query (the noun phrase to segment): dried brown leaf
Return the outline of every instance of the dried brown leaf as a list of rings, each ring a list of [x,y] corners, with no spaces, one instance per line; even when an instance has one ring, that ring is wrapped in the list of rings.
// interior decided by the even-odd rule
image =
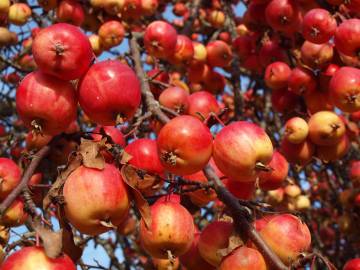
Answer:
[[[56,180],[47,194],[43,201],[43,209],[47,209],[52,202],[55,202],[55,199],[62,195],[62,189],[64,185],[66,180],[71,173],[82,164],[82,156],[75,152],[70,155],[68,164],[66,169],[60,172]]]
[[[152,220],[151,219],[151,214],[150,207],[148,203],[145,199],[142,194],[138,189],[138,185],[141,180],[135,168],[129,165],[124,165],[121,169],[121,174],[124,180],[131,189],[131,193],[134,199],[136,206],[138,209],[144,221],[147,228],[150,228]]]
[[[62,240],[62,230],[58,231],[59,232],[54,232],[49,229],[45,228],[38,219],[32,222],[32,226],[42,241],[43,246],[45,251],[45,254],[50,258],[54,259],[59,257],[62,253],[62,247],[63,249]]]
[[[83,249],[75,244],[74,237],[71,227],[65,219],[65,214],[62,206],[58,206],[58,217],[60,226],[62,229],[62,236],[63,252],[69,256],[74,262],[76,262],[81,258],[83,251]]]
[[[124,164],[123,165],[128,163],[132,158],[132,156],[128,153],[125,151],[123,151],[121,159],[120,164]]]
[[[222,257],[224,257],[228,255],[234,250],[239,247],[244,245],[244,244],[241,238],[233,232],[233,233],[229,238],[228,247],[224,249],[221,249],[217,250],[217,254]]]
[[[100,141],[96,142],[92,140],[87,140],[82,138],[80,143],[79,152],[82,156],[83,160],[83,165],[86,167],[98,169],[103,169],[105,165],[105,160],[103,156],[100,151],[106,149],[108,149],[108,145],[106,143],[106,138],[102,138]]]

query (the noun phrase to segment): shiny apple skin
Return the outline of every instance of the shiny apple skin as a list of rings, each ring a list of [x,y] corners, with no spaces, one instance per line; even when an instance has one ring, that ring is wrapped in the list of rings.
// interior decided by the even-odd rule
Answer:
[[[345,112],[355,112],[360,110],[360,69],[352,67],[341,67],[333,76],[330,81],[329,87],[330,95],[332,101],[336,107]]]
[[[232,222],[220,221],[214,221],[205,227],[200,236],[198,244],[198,249],[203,259],[213,266],[217,267],[220,265],[222,257],[217,251],[221,249],[227,248],[229,244],[229,239],[234,229]]]
[[[284,138],[291,143],[296,144],[297,144],[301,143],[305,141],[308,135],[309,129],[308,124],[303,118],[299,117],[292,117],[285,123]]]
[[[302,30],[303,35],[305,39],[313,43],[320,44],[327,42],[335,33],[337,25],[335,18],[331,16],[331,14],[325,9],[315,8],[317,9],[312,9],[306,13],[303,19]]]
[[[149,173],[162,175],[164,172],[164,168],[160,160],[158,153],[157,146],[157,141],[145,138],[141,138],[134,141],[127,145],[124,150],[132,157],[127,163],[137,168],[144,170]]]
[[[59,22],[71,23],[72,24],[78,26],[82,25],[85,19],[85,15],[83,7],[78,1],[74,0],[62,0],[59,4],[56,11],[56,16]]]
[[[28,217],[28,215],[24,208],[25,206],[23,200],[18,198],[19,199],[15,199],[0,219],[0,225],[7,227],[16,227],[20,226],[24,224]]]
[[[347,261],[343,268],[343,270],[360,270],[360,258],[354,258],[356,259],[352,259],[348,261]]]
[[[275,62],[269,65],[268,65],[265,71],[265,75],[264,79],[267,86],[272,89],[281,89],[287,87],[288,83],[288,79],[291,73],[291,70],[287,63],[283,62]]]
[[[21,178],[21,171],[17,164],[12,160],[8,158],[0,157],[0,177],[1,181],[0,188],[0,201],[4,200],[10,193],[19,183]]]
[[[200,119],[200,120],[207,119],[207,118],[211,112],[212,113],[216,115],[221,112],[219,111],[221,110],[219,104],[214,95],[206,91],[201,91],[193,93],[189,96],[188,101],[188,107],[187,114],[189,114]]]
[[[77,108],[77,102],[74,88],[70,83],[45,74],[39,71],[35,71],[25,76],[25,77],[17,88],[16,97],[16,107],[18,114],[26,127],[31,128],[31,123],[34,119],[38,121],[42,128],[42,132],[51,135],[56,135],[66,130],[71,123],[76,120]]]
[[[243,121],[238,121],[224,127],[216,136],[214,140],[214,146],[213,157],[216,164],[220,171],[233,180],[238,181],[250,182],[255,180],[258,174],[255,168],[256,163],[260,162],[265,165],[270,162],[273,152],[272,142],[264,130],[255,124]]]
[[[309,131],[308,136],[313,143],[317,145],[334,145],[338,143],[342,138],[346,132],[346,128],[344,123],[342,119],[335,113],[331,111],[321,111],[312,115],[308,121]]]
[[[228,256],[224,257],[218,270],[266,270],[268,269],[264,259],[262,255],[258,250],[252,248],[244,247],[246,246],[241,246],[232,251]]]
[[[148,25],[145,31],[144,38],[144,44],[146,49],[149,54],[153,56],[158,58],[165,59],[170,56],[172,56],[175,52],[176,45],[177,41],[177,33],[173,26],[165,22],[161,21],[155,21]]]
[[[194,239],[190,248],[186,253],[181,256],[180,257],[180,263],[185,266],[188,270],[201,270],[199,269],[215,270],[215,267],[206,262],[199,253],[198,244],[200,237],[201,233],[199,232],[195,232]]]
[[[162,163],[166,170],[175,174],[180,175],[192,174],[202,169],[207,164],[211,157],[213,145],[212,140],[212,136],[209,129],[198,119],[192,116],[183,115],[175,117],[160,130],[157,141],[159,155]]]
[[[360,49],[360,19],[350,19],[343,21],[337,28],[336,33],[335,31],[334,42],[336,47],[338,51],[348,56],[353,56],[357,57]]]
[[[47,257],[43,248],[41,247],[25,247],[20,250],[10,255],[0,267],[0,270],[54,270],[76,270],[76,266],[72,261],[67,255],[63,255],[60,257],[55,259],[51,259]]]
[[[303,166],[310,162],[312,158],[315,153],[315,147],[313,143],[308,139],[301,143],[297,144],[295,144],[291,143],[285,139],[281,141],[281,145],[280,150],[281,152],[289,162]]]
[[[302,252],[306,252],[309,248],[311,244],[311,235],[309,230],[306,224],[302,222],[299,218],[293,215],[289,214],[282,214],[274,217],[260,230],[260,234],[264,240],[279,258],[287,265],[294,261]]]
[[[140,227],[140,238],[142,246],[152,257],[163,259],[169,258],[168,257],[167,249],[176,257],[185,254],[190,248],[193,241],[195,228],[192,216],[185,207],[174,201],[159,200],[151,206],[151,212],[152,220],[150,229],[146,227],[144,220],[141,220]]]
[[[37,34],[33,42],[32,49],[34,59],[40,70],[63,80],[71,80],[80,78],[88,70],[93,59],[93,53],[91,45],[87,37],[78,27],[64,23],[58,23],[43,29]],[[58,47],[59,53],[55,52]]]
[[[286,178],[288,174],[289,168],[289,164],[283,155],[281,154],[277,151],[275,151],[270,162],[268,166],[272,169],[270,172],[260,172],[259,177],[259,185],[261,189],[266,190],[274,190],[280,187]]]
[[[140,104],[141,98],[140,82],[133,70],[126,65],[114,60],[108,60],[94,64],[88,71],[82,79],[79,85],[78,92],[79,102],[81,107],[89,118],[98,124],[103,125],[115,125],[118,116],[127,119],[131,118],[135,113]]]
[[[97,235],[110,230],[110,228],[101,225],[100,221],[110,222],[115,226],[119,225],[126,219],[129,208],[129,201],[126,184],[124,182],[118,169],[113,165],[109,164],[105,164],[104,170],[100,170],[81,166],[71,173],[64,186],[63,195],[66,203],[64,209],[67,218],[73,226],[83,233],[91,235]]]
[[[159,97],[159,101],[161,105],[173,110],[181,114],[182,113],[186,112],[188,108],[188,101],[189,93],[185,90],[182,88],[175,86],[174,87],[170,87],[163,90]]]

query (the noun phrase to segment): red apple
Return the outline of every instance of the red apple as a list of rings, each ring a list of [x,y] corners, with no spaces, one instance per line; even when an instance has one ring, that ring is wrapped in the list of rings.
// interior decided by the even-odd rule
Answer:
[[[289,165],[287,161],[283,155],[282,155],[277,151],[275,151],[269,164],[267,165],[270,167],[271,171],[267,172],[261,172],[259,175],[259,185],[261,189],[266,190],[274,190],[280,187],[286,178],[288,174],[289,169]]]
[[[112,59],[107,61],[99,62],[92,66],[79,83],[78,92],[79,101],[80,105],[88,117],[93,121],[101,125],[113,125],[126,119],[130,119],[135,113],[140,104],[141,98],[140,82],[133,70],[128,66]]]
[[[161,105],[173,110],[178,113],[183,113],[187,111],[188,107],[188,101],[189,93],[185,90],[182,88],[175,86],[174,87],[170,87],[165,89],[160,95],[159,97],[159,101]]]
[[[0,267],[1,270],[55,270],[76,270],[76,266],[69,257],[65,254],[60,256],[59,258],[53,259],[47,257],[43,248],[41,247],[25,247],[10,255]]]
[[[322,111],[316,113],[311,116],[308,122],[309,128],[309,137],[311,141],[315,144],[320,145],[333,145],[338,143],[345,134],[345,124],[337,114],[333,112],[329,111]]]
[[[224,249],[228,247],[229,243],[229,238],[234,230],[232,222],[220,221],[214,221],[205,227],[200,236],[198,244],[198,249],[203,259],[213,266],[217,267],[221,264],[222,256],[218,252],[219,249]]]
[[[300,165],[305,165],[311,161],[313,156],[315,153],[315,147],[312,142],[308,139],[303,142],[299,144],[295,144],[291,143],[286,140],[282,140],[281,143],[281,152],[290,163],[292,163]]]
[[[120,130],[114,126],[97,126],[93,131],[92,137],[95,141],[99,141],[102,139],[102,135],[96,133],[100,133],[100,130],[103,129],[106,135],[109,136],[114,143],[124,147],[126,144],[124,136]]]
[[[214,145],[213,158],[220,171],[230,178],[237,181],[254,181],[258,175],[258,171],[255,166],[259,163],[266,165],[270,162],[273,152],[272,142],[264,130],[255,124],[243,121],[237,121],[226,126],[215,136]]]
[[[334,105],[343,111],[348,112],[355,112],[360,110],[360,69],[355,68],[351,67],[341,67],[333,76],[330,81],[329,88],[330,93],[332,101]]]
[[[334,42],[337,50],[347,56],[352,56],[357,57],[359,56],[360,42],[360,19],[355,19],[351,19],[345,20],[337,27],[334,38]]]
[[[216,115],[219,114],[221,109],[220,108],[219,104],[214,95],[206,91],[198,91],[198,92],[191,94],[188,98],[188,105],[187,114],[189,114],[198,118],[201,120],[207,119],[211,112],[212,113]]]
[[[354,258],[356,259],[352,259],[348,261],[347,261],[343,268],[343,270],[360,270],[360,258]]]
[[[142,246],[152,257],[166,259],[169,255],[169,251],[175,257],[183,255],[190,249],[194,236],[194,223],[191,214],[181,205],[170,198],[169,200],[164,199],[162,200],[158,200],[155,204],[151,206],[151,216],[152,220],[150,228],[147,228],[144,220],[141,220],[139,233]]]
[[[147,51],[152,56],[160,58],[165,59],[174,54],[176,46],[177,40],[177,33],[173,26],[163,21],[155,21],[148,25],[145,31],[144,38],[144,44]]]
[[[78,27],[64,23],[58,23],[45,28],[38,33],[33,41],[32,50],[35,61],[41,71],[59,78],[63,80],[71,80],[80,78],[88,70],[93,59],[93,54],[90,42],[87,37]]]
[[[215,268],[204,260],[200,254],[198,247],[199,240],[201,235],[200,232],[196,231],[194,237],[194,239],[190,248],[186,253],[181,256],[180,255],[180,260],[181,264],[185,266],[187,270],[198,270],[200,269],[215,270]]]
[[[70,83],[45,74],[39,71],[28,74],[21,82],[16,93],[16,108],[20,118],[28,128],[30,128],[45,134],[55,135],[66,130],[71,123],[76,120],[77,104],[74,87]]]
[[[21,178],[21,171],[20,169],[15,162],[10,159],[6,158],[0,157],[0,201],[4,200],[10,193],[19,183]]]
[[[167,171],[180,175],[192,174],[202,169],[206,165],[210,158],[212,153],[212,136],[209,129],[198,119],[192,116],[183,115],[185,116],[179,116],[174,118],[169,122],[160,130],[157,141],[159,155],[162,163]]]
[[[286,63],[282,62],[275,62],[269,65],[268,65],[265,71],[265,75],[264,79],[267,86],[272,89],[279,89],[287,87],[288,83],[288,80],[291,73],[291,69],[290,68]]]
[[[154,140],[143,138],[142,139],[138,139],[132,142],[125,147],[125,152],[129,154],[132,158],[127,162],[131,165],[142,170],[144,170],[149,173],[154,174],[162,175],[164,172],[164,168],[161,163],[158,153],[157,146],[157,142]]]
[[[24,224],[28,217],[28,215],[24,208],[25,207],[24,203],[22,199],[15,199],[8,209],[6,210],[0,219],[0,225],[7,227],[16,227],[20,226]]]
[[[84,22],[85,16],[84,10],[82,5],[78,2],[75,0],[62,0],[58,6],[56,12],[56,16],[59,22],[64,22],[79,26]]]
[[[272,218],[260,231],[260,235],[268,245],[274,252],[286,265],[290,265],[302,252],[306,252],[309,248],[311,243],[311,237],[310,232],[306,224],[302,222],[299,218],[293,215],[287,214],[281,214]]]
[[[309,41],[317,44],[321,44],[327,42],[335,33],[337,26],[336,19],[325,9],[318,8],[312,9],[306,13],[303,19],[302,29],[302,33],[305,39]]]
[[[122,23],[116,20],[111,20],[106,22],[101,25],[98,31],[98,33],[100,40],[101,45],[106,49],[108,49],[114,47],[118,45],[122,42],[125,35],[125,31],[124,27]]]
[[[290,119],[285,123],[285,125],[284,138],[291,143],[296,144],[297,144],[301,143],[305,141],[307,137],[309,132],[309,128],[307,122],[302,118],[298,117],[294,117]]]
[[[101,234],[122,223],[127,216],[129,207],[129,201],[126,184],[124,182],[118,169],[113,165],[109,164],[105,164],[104,170],[100,170],[81,166],[71,173],[67,179],[64,186],[63,192],[65,203],[65,214],[70,223],[82,233],[93,235]]]
[[[268,268],[262,255],[257,249],[249,248],[244,246],[240,246],[234,250],[227,256],[222,260],[219,270],[255,270],[253,269],[260,270],[267,270]]]
[[[232,60],[232,52],[231,48],[228,44],[223,41],[219,40],[216,40],[211,42],[206,45],[207,57],[207,61],[210,66],[217,67],[225,67],[229,66],[229,65]]]

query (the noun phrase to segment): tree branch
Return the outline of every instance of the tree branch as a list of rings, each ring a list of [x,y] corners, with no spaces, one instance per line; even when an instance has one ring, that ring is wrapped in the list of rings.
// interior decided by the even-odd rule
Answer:
[[[25,171],[18,186],[9,194],[1,204],[0,207],[0,218],[4,213],[21,193],[24,189],[26,189],[31,178],[41,161],[49,152],[51,148],[50,144],[48,144],[40,149],[36,154],[34,154],[30,164]]]
[[[204,168],[204,172],[209,182],[214,184],[216,193],[217,193],[219,199],[229,208],[233,215],[237,231],[241,235],[246,235],[253,241],[263,255],[266,260],[274,269],[281,270],[286,270],[288,269],[272,251],[257,232],[250,222],[251,218],[251,210],[239,204],[237,198],[232,195],[223,185],[221,181],[209,164]],[[171,120],[162,112],[158,103],[151,92],[144,72],[141,65],[141,57],[139,48],[136,37],[132,36],[130,40],[130,48],[133,60],[135,64],[135,69],[138,76],[141,81],[142,95],[149,110],[164,124]]]
[[[182,35],[186,35],[188,36],[191,34],[194,20],[198,17],[199,11],[201,4],[202,0],[193,0],[190,8],[190,15],[188,19],[187,19],[183,28],[181,32]]]
[[[231,78],[230,80],[233,87],[234,97],[234,101],[235,109],[234,107],[235,115],[235,119],[240,120],[242,115],[243,99],[241,92],[241,76],[239,60],[238,56],[234,54],[233,59],[231,63]],[[226,24],[231,36],[232,40],[233,40],[237,37],[235,20],[235,16],[230,1],[223,0],[223,4],[225,5],[224,9],[227,16],[227,22]]]

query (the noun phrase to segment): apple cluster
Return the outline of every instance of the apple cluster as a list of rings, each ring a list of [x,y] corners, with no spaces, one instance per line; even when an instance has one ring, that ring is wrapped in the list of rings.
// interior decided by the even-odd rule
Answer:
[[[77,266],[87,267],[65,247],[55,258],[50,257],[45,242],[20,241],[21,249],[10,253],[9,230],[39,218],[45,229],[46,217],[57,218],[63,230],[68,229],[73,246],[82,250],[78,242],[96,241],[110,231],[118,236],[116,245],[109,238],[103,244],[114,261],[117,244],[122,245],[124,259],[133,263],[130,269],[203,270],[298,269],[315,264],[315,257],[323,258],[319,269],[332,264],[316,251],[320,249],[328,256],[342,254],[332,259],[345,270],[360,270],[359,251],[345,251],[359,245],[357,225],[360,220],[360,155],[359,151],[360,89],[360,1],[326,0],[315,1],[305,0],[173,0],[38,0],[36,6],[25,1],[0,0],[0,70],[5,72],[1,78],[10,112],[0,122],[0,180],[0,210],[0,236],[0,270],[75,270]],[[50,148],[28,178],[29,171],[41,150]],[[125,53],[119,50],[126,40],[129,44]],[[175,19],[165,19],[170,11]],[[4,113],[0,100],[0,117]],[[25,189],[17,190],[25,181]]]

